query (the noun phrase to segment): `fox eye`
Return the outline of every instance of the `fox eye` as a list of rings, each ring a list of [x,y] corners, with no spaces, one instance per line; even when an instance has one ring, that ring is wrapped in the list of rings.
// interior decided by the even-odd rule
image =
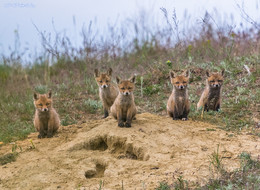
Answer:
[[[176,84],[179,84],[179,82],[176,82]]]
[[[212,83],[216,81],[212,80],[210,82]]]
[[[47,106],[51,104],[50,103],[46,103]]]
[[[125,90],[124,86],[122,89],[121,87],[121,90]]]
[[[131,90],[133,88],[129,87],[128,90]]]
[[[222,80],[218,80],[218,82],[222,82]]]
[[[183,84],[184,82],[184,84],[188,82],[184,81]]]
[[[109,82],[107,79],[106,82]]]
[[[43,106],[43,104],[38,104],[39,106]]]
[[[101,81],[98,82],[102,83],[102,79]]]

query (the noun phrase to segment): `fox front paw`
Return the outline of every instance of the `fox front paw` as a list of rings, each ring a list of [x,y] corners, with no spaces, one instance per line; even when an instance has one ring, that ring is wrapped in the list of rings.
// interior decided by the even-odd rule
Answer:
[[[182,118],[182,121],[187,121],[189,119],[187,118]]]
[[[130,128],[131,127],[131,123],[126,122],[125,125],[126,128]]]
[[[107,113],[105,113],[103,117],[104,119],[108,117],[110,115]]]
[[[123,122],[119,122],[121,123],[118,123],[118,127],[122,127],[120,128],[124,127],[124,123]]]
[[[45,135],[43,134],[39,134],[38,137],[39,139],[44,138],[45,138]]]
[[[53,136],[53,134],[47,134],[47,138],[52,138]]]

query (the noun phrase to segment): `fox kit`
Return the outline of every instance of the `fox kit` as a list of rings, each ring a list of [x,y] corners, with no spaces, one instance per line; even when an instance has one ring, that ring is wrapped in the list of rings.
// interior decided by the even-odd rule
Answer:
[[[51,91],[49,93],[45,94],[40,94],[34,93],[34,104],[36,109],[34,119],[34,125],[36,129],[39,133],[38,138],[43,138],[47,136],[49,138],[53,136],[53,135],[58,129],[60,125],[60,120],[58,115],[56,111],[52,106]]]
[[[167,108],[168,115],[173,118],[173,120],[181,119],[182,120],[187,120],[190,109],[190,104],[188,96],[188,92],[187,88],[189,77],[189,71],[185,71],[182,75],[177,76],[174,72],[171,71],[169,74],[170,74],[171,84],[172,82],[173,88],[172,93],[168,99]]]
[[[109,113],[108,112],[110,108],[113,104],[118,94],[118,91],[115,85],[111,83],[112,70],[110,67],[107,72],[108,73],[99,73],[98,69],[95,69],[94,74],[95,72],[95,78],[97,83],[99,87],[99,95],[103,105],[104,113],[104,118],[108,117]]]
[[[128,80],[123,80],[123,81],[118,77],[116,77],[116,79],[118,86],[119,90],[119,94],[116,99],[114,103],[111,108],[111,112],[114,118],[117,119],[119,128],[120,127],[131,127],[132,118],[133,119],[134,119],[137,112],[136,106],[135,105],[133,92],[135,87],[135,75]],[[124,122],[126,122],[125,124],[124,126]]]
[[[223,80],[224,72],[225,72],[223,69],[221,73],[208,73],[210,72],[206,71],[206,74],[208,78],[206,80],[206,86],[203,92],[197,105],[197,109],[203,108],[205,112],[206,111],[212,110],[215,111],[219,111],[221,102],[221,95]]]

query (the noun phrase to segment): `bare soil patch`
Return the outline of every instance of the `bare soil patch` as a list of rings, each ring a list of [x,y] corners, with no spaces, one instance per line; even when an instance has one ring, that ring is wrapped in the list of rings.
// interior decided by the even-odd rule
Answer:
[[[0,175],[0,189],[98,189],[101,179],[104,184],[104,189],[120,189],[123,181],[124,189],[141,189],[144,187],[147,189],[154,189],[162,180],[172,182],[173,177],[183,176],[184,179],[204,184],[212,176],[209,167],[209,156],[217,149],[218,143],[220,148],[220,153],[224,158],[223,163],[226,170],[231,171],[239,167],[239,161],[238,154],[244,151],[251,153],[253,158],[259,156],[260,150],[260,141],[259,137],[242,133],[239,135],[227,132],[222,130],[217,127],[207,123],[192,121],[174,121],[170,118],[146,113],[137,115],[137,120],[133,121],[132,128],[119,128],[116,121],[110,117],[100,120],[92,120],[80,125],[74,125],[62,127],[54,138],[47,139],[37,139],[37,133],[30,134],[27,140],[15,142],[22,149],[16,161],[1,166]],[[12,149],[12,145],[0,146],[0,156],[10,153]],[[31,139],[36,148],[32,149]]]

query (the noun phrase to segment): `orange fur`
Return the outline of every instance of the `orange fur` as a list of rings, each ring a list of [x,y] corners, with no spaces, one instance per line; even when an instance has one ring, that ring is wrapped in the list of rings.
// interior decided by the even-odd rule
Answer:
[[[123,82],[120,78],[116,77],[119,91],[119,94],[116,99],[114,103],[111,108],[111,112],[114,118],[118,120],[118,126],[121,127],[131,127],[132,119],[134,119],[135,116],[137,112],[136,106],[135,105],[133,92],[135,87],[135,75],[128,80],[124,80]],[[126,122],[125,124],[123,123]]]
[[[187,87],[189,79],[189,73],[190,72],[186,71],[181,75],[177,76],[176,75],[175,73],[171,71],[170,74],[171,84],[172,82],[173,88],[172,93],[169,98],[167,104],[167,114],[175,120],[179,119],[186,120],[188,119],[188,115],[190,110],[190,104],[189,100]]]
[[[218,111],[220,108],[222,98],[221,96],[222,92],[222,88],[224,77],[224,71],[223,69],[221,73],[209,73],[207,70],[206,74],[208,78],[206,80],[206,86],[203,92],[197,105],[197,108],[198,110],[202,108],[206,111],[212,110],[214,111]]]
[[[34,104],[36,109],[34,119],[34,124],[35,128],[39,133],[38,138],[43,138],[47,136],[49,138],[53,136],[53,135],[58,129],[60,125],[60,120],[58,115],[56,111],[52,106],[51,92],[47,93],[49,94],[40,94],[34,93]]]
[[[112,70],[110,67],[107,72],[108,73],[99,73],[98,69],[95,69],[95,78],[97,83],[99,87],[99,95],[103,105],[104,113],[104,118],[108,117],[109,113],[108,112],[113,104],[118,94],[118,91],[116,87],[113,83],[111,83]]]

